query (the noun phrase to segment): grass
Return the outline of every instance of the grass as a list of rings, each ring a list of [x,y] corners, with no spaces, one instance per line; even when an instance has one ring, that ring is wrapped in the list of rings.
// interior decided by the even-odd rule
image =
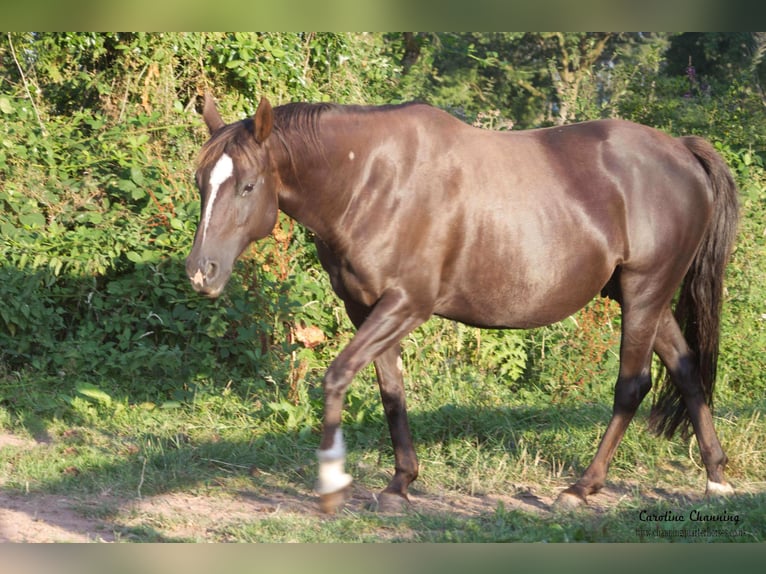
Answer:
[[[654,438],[645,431],[646,407],[629,429],[611,467],[609,484],[618,494],[603,504],[570,514],[513,507],[512,503],[529,493],[549,500],[582,472],[592,456],[609,417],[611,390],[608,384],[552,401],[547,393],[533,388],[513,389],[464,365],[442,366],[409,381],[411,423],[423,470],[412,491],[416,499],[475,500],[484,496],[484,506],[476,512],[451,511],[449,505],[392,516],[379,515],[355,505],[329,518],[291,506],[251,515],[223,515],[217,521],[203,515],[135,510],[135,502],[180,493],[236,507],[237,500],[284,495],[314,508],[313,487],[320,407],[317,383],[307,383],[302,407],[272,402],[262,388],[257,395],[212,386],[188,403],[161,405],[139,403],[89,390],[69,401],[58,417],[25,418],[0,409],[1,428],[44,441],[39,447],[8,446],[0,450],[0,485],[5,492],[23,495],[57,494],[81,502],[76,511],[109,523],[119,541],[143,541],[332,542],[413,541],[418,542],[605,541],[766,541],[766,513],[763,404],[718,405],[716,426],[730,456],[729,475],[741,494],[720,502],[701,499],[705,481],[695,443]],[[348,465],[357,487],[374,492],[384,487],[394,462],[371,372],[365,372],[350,391],[345,426],[349,450]],[[701,530],[688,517],[693,510],[707,515],[738,514],[742,518],[736,529]],[[642,522],[638,516],[642,510],[658,515],[668,511],[685,518],[674,523]]]
[[[763,509],[766,499],[763,495],[740,498],[735,505],[739,508],[761,508],[760,513],[747,512],[736,525],[710,527],[699,521],[690,521],[689,517],[732,515],[732,502],[721,503],[674,505],[672,512],[685,518],[671,525],[644,522],[641,517],[666,514],[668,505],[662,504],[646,507],[631,502],[604,513],[589,513],[553,514],[543,517],[528,512],[506,509],[500,503],[494,511],[472,518],[450,515],[431,515],[414,513],[401,517],[350,514],[328,519],[292,516],[228,525],[217,535],[220,540],[239,542],[377,542],[382,540],[392,542],[591,542],[724,542],[763,541]]]

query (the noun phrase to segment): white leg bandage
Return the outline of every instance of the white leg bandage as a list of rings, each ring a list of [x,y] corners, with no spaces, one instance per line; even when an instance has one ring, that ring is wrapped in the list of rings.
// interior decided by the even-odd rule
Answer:
[[[708,479],[706,492],[708,495],[719,496],[724,496],[729,495],[735,493],[733,488],[729,483],[724,484],[713,482]]]
[[[328,494],[338,492],[344,489],[352,482],[352,478],[350,474],[344,472],[345,457],[346,451],[341,429],[337,428],[334,438],[333,443],[330,449],[317,451],[317,456],[319,463],[319,469],[318,478],[315,489],[318,494]]]

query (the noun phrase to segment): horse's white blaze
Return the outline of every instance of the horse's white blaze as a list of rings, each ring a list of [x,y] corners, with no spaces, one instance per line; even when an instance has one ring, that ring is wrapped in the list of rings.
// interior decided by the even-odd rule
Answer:
[[[317,451],[317,457],[319,461],[319,469],[318,478],[315,489],[318,494],[328,494],[338,492],[344,489],[352,482],[352,478],[350,474],[344,472],[345,457],[346,451],[341,429],[337,428],[335,433],[333,443],[329,449]]]
[[[228,154],[223,153],[211,171],[209,181],[210,193],[207,200],[203,224],[202,241],[204,242],[209,224],[211,220],[215,201],[220,186],[228,179],[234,175],[232,158]]]
[[[204,285],[204,276],[199,268],[196,272],[192,278],[192,280],[195,285],[200,286]]]

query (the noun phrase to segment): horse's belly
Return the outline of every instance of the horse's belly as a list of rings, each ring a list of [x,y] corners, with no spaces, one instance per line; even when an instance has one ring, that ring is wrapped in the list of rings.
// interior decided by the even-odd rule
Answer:
[[[489,275],[473,274],[474,280],[445,288],[435,306],[435,314],[475,326],[491,328],[533,328],[558,322],[579,310],[598,294],[614,272],[614,265],[601,264],[597,265],[591,264],[578,268],[574,266],[565,269],[542,266],[537,273],[516,274],[510,273],[497,273]]]

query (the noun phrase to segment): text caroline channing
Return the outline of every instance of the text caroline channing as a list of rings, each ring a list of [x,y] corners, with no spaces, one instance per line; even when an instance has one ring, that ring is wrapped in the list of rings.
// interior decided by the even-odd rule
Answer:
[[[731,513],[727,510],[716,512],[707,512],[696,509],[692,509],[687,513],[676,512],[669,510],[662,512],[643,509],[638,512],[638,517],[641,522],[682,522],[687,521],[694,522],[717,523],[728,523],[739,524],[741,517],[739,513]]]

